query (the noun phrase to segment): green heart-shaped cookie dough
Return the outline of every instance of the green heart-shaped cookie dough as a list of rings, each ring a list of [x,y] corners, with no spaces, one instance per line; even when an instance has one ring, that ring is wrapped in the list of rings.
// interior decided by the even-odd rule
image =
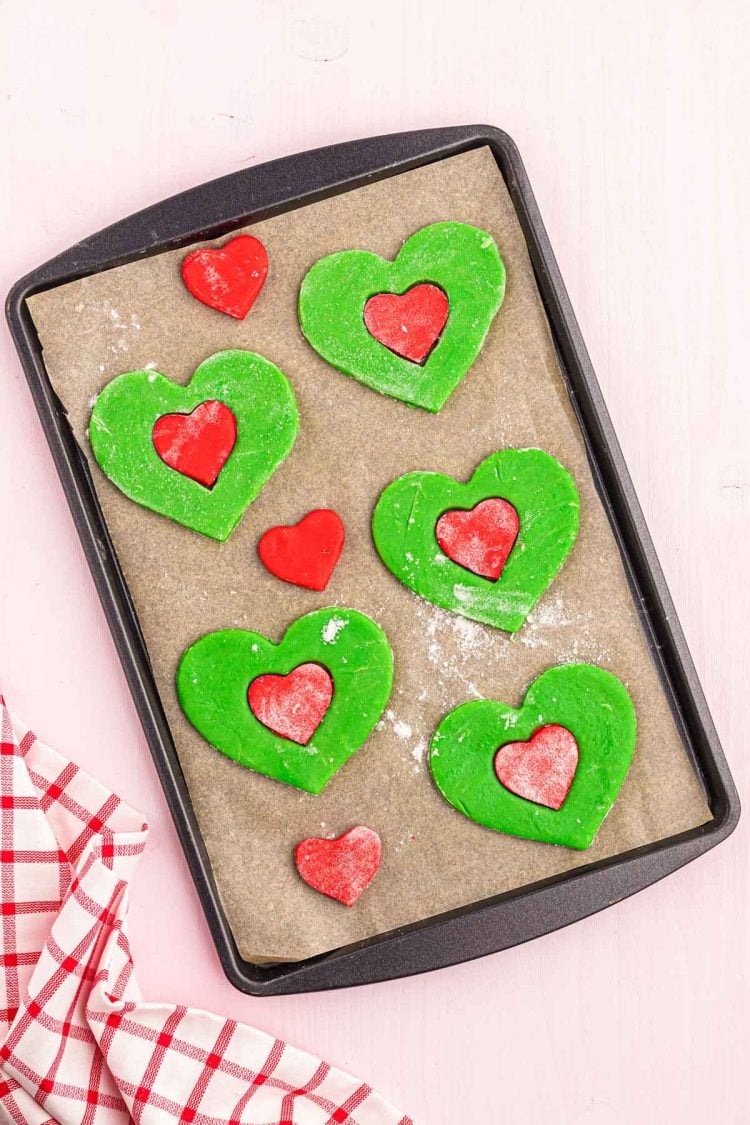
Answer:
[[[392,262],[366,251],[350,250],[334,253],[316,262],[304,278],[299,295],[299,317],[302,330],[312,347],[330,364],[375,390],[437,414],[475,361],[494,317],[502,303],[505,287],[505,269],[494,240],[487,232],[460,222],[439,222],[423,228],[410,237]],[[401,295],[420,283],[431,283],[444,290],[449,302],[448,319],[433,350],[422,365],[400,357],[369,334],[364,319],[364,307],[369,298],[382,293]]]
[[[388,640],[379,626],[368,617],[352,609],[324,608],[293,621],[278,646],[256,632],[238,629],[223,630],[204,635],[184,652],[177,671],[176,683],[179,702],[189,721],[213,747],[250,769],[316,795],[320,793],[333,775],[366,740],[385,707],[391,691],[393,660]],[[267,673],[285,676],[300,665],[314,662],[327,669],[333,681],[333,699],[310,742],[305,747],[276,734],[256,719],[248,703],[248,687],[258,677]]]
[[[153,370],[124,373],[109,383],[95,400],[88,432],[95,458],[104,472],[131,500],[207,536],[224,542],[231,534],[245,510],[290,451],[296,437],[298,416],[294,393],[285,375],[269,361],[252,352],[234,350],[218,352],[199,365],[186,387],[177,384]],[[153,437],[154,426],[161,417],[174,413],[190,414],[201,403],[212,400],[224,403],[233,412],[237,427],[237,440],[213,487],[208,488],[166,464],[156,452]]]
[[[521,708],[517,710],[497,701],[468,701],[445,716],[431,740],[430,769],[440,792],[451,805],[479,824],[507,834],[583,850],[589,847],[617,796],[628,771],[634,751],[636,735],[636,717],[630,696],[622,683],[613,674],[588,664],[554,666],[538,677],[529,688]],[[572,784],[558,812],[516,795],[500,783],[493,768],[496,751],[507,743],[528,741],[535,731],[548,723],[565,727],[577,740],[579,757]]]
[[[508,449],[492,454],[480,464],[467,484],[435,472],[412,472],[393,481],[381,494],[373,514],[373,536],[380,558],[402,583],[435,605],[512,633],[520,628],[532,608],[558,572],[577,536],[579,523],[579,494],[571,474],[550,455],[539,449]],[[519,518],[519,534],[498,580],[487,579],[453,562],[439,547],[435,529],[441,514],[458,509],[469,510],[488,498],[500,498],[513,505]]]

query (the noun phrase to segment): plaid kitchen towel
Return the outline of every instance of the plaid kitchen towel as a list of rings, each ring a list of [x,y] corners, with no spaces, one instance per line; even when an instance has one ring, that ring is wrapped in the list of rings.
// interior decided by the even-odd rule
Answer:
[[[243,1024],[188,1007],[144,1002],[137,987],[126,931],[129,886],[149,831],[140,816],[93,779],[14,722],[0,697],[0,910],[3,995],[0,1000],[0,1120],[15,1125],[106,1125],[130,1121],[150,1125],[411,1125],[411,1121],[360,1081],[310,1055]]]

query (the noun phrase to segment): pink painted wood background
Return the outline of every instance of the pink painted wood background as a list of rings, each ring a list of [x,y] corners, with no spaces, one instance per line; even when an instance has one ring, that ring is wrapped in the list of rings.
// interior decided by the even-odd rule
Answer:
[[[502,3],[498,0],[379,0],[378,4],[168,0],[111,4],[33,0],[0,5],[1,282],[3,286],[81,237],[166,195],[249,164],[334,141],[405,129],[482,120],[504,127],[519,143],[741,792],[748,792],[749,652],[750,380],[748,376],[748,7],[742,0],[647,0]],[[667,881],[575,927],[503,954],[429,976],[337,994],[258,1000],[234,992],[221,973],[19,364],[4,328],[0,342],[0,512],[0,682],[10,702],[44,736],[147,813],[153,834],[134,894],[132,935],[145,994],[214,1008],[269,1029],[366,1077],[426,1125],[578,1123],[746,1122],[748,1052],[748,821],[728,843]]]

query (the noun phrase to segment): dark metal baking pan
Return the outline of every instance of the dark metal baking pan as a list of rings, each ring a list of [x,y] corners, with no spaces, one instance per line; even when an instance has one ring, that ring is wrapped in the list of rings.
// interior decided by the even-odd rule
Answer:
[[[332,146],[248,168],[165,200],[88,238],[26,276],[13,287],[7,302],[8,320],[148,741],[225,973],[239,989],[257,995],[291,993],[363,984],[435,969],[507,948],[585,917],[653,883],[718,844],[733,831],[739,816],[739,801],[641,511],[516,146],[506,133],[489,126],[469,126],[398,134]],[[511,195],[526,240],[569,390],[585,439],[592,470],[616,536],[643,627],[686,746],[706,793],[713,820],[694,830],[343,949],[297,963],[260,966],[242,960],[228,926],[153,677],[138,621],[100,509],[88,468],[46,374],[41,347],[25,302],[31,294],[164,250],[223,235],[238,227],[482,145],[490,146]]]

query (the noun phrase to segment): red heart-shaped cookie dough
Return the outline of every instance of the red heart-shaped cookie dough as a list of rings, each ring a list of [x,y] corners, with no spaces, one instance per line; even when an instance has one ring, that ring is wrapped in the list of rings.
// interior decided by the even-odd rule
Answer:
[[[331,703],[333,695],[333,682],[330,673],[321,665],[314,663],[304,663],[286,675],[264,674],[253,680],[248,689],[248,700],[251,711],[257,720],[276,734],[302,745],[309,743],[323,719]]]
[[[342,552],[345,536],[344,524],[336,512],[328,509],[318,509],[309,513],[294,526],[275,526],[265,532],[258,543],[258,552],[261,560],[270,573],[286,582],[317,591],[325,589]]]
[[[176,471],[194,480],[207,488],[212,488],[235,445],[237,438],[237,427],[235,415],[224,403],[216,400],[208,400],[198,405],[190,414],[177,413],[164,415],[157,420],[153,427],[152,438],[155,450],[163,462]]]
[[[453,562],[480,576],[495,580],[499,578],[517,538],[519,529],[519,519],[515,508],[504,499],[490,498],[479,503],[471,510],[450,510],[440,517],[436,525],[436,536],[441,549]]]
[[[494,761],[495,774],[504,787],[524,799],[557,811],[561,808],[568,794],[577,768],[579,755],[577,742],[571,732],[564,727],[556,724],[548,724],[538,729],[527,742],[507,743],[497,751]]]
[[[425,362],[445,327],[449,311],[449,303],[445,292],[437,286],[429,283],[421,283],[401,294],[381,293],[371,297],[364,306],[364,322],[370,334],[379,342],[398,355],[417,364]]]
[[[364,826],[356,826],[336,839],[308,838],[300,842],[295,849],[295,864],[302,879],[317,891],[350,907],[354,904],[373,879],[379,867],[381,858],[381,842],[377,832]]]
[[[193,251],[186,256],[182,264],[182,275],[185,286],[196,299],[210,307],[238,319],[243,319],[249,311],[264,285],[268,270],[268,258],[264,245],[257,239],[248,235],[241,235],[232,239],[220,248],[201,248]]]

